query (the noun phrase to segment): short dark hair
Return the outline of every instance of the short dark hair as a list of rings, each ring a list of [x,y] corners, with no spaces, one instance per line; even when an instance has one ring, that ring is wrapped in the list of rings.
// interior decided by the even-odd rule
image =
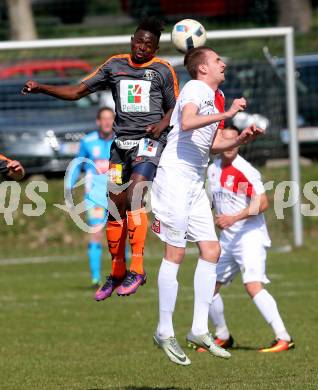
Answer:
[[[139,23],[137,27],[135,32],[136,32],[140,30],[151,32],[152,34],[156,36],[158,43],[159,41],[161,36],[161,32],[162,32],[164,28],[164,25],[163,21],[155,17],[144,17]]]
[[[198,69],[199,65],[207,63],[206,62],[206,51],[210,51],[214,52],[214,50],[206,46],[201,46],[199,47],[190,49],[186,54],[184,60],[184,65],[192,78],[196,78],[198,73]]]
[[[100,108],[99,109],[97,112],[96,118],[99,119],[100,119],[102,112],[107,111],[111,112],[115,117],[115,113],[114,111],[111,107],[105,106],[104,106]]]

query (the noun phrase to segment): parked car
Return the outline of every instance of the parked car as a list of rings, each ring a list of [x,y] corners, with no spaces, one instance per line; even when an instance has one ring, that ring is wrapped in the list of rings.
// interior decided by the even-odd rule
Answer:
[[[83,60],[70,58],[68,59],[64,58],[60,59],[38,59],[19,61],[12,63],[0,65],[0,79],[3,79],[17,77],[17,78],[26,77],[30,78],[37,77],[76,77],[91,72],[92,66],[88,62]]]
[[[63,101],[47,95],[38,94],[23,95],[19,92],[27,79],[7,79],[0,82],[0,152],[19,160],[25,167],[27,173],[33,173],[64,172],[70,160],[77,154],[80,139],[86,132],[96,130],[95,119],[99,103],[93,94],[76,101]],[[70,83],[70,78],[38,79],[39,82],[50,84],[64,85]]]
[[[318,112],[317,108],[318,94],[318,54],[313,54],[311,55],[295,56],[296,82],[296,86],[298,101],[298,136],[300,148],[300,154],[304,156],[317,159],[318,151]],[[271,59],[272,70],[277,74],[281,89],[285,89],[285,60],[280,58],[280,59]],[[283,128],[280,133],[281,137],[286,149],[287,149],[289,142],[289,132],[287,128]],[[284,114],[286,117],[286,110]]]

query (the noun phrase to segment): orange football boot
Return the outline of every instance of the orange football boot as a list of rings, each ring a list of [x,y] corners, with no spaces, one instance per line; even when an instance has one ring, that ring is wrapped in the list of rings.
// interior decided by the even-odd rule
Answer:
[[[275,339],[270,347],[264,348],[259,349],[259,352],[266,353],[273,353],[286,351],[290,349],[295,348],[295,344],[293,340],[287,341],[279,339]]]

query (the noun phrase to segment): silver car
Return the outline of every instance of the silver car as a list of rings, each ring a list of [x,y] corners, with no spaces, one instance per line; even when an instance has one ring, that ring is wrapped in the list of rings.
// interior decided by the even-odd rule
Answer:
[[[21,79],[3,80],[0,85],[0,152],[20,161],[25,167],[27,173],[40,173],[63,172],[72,158],[77,154],[80,138],[86,133],[96,129],[95,118],[100,103],[94,99],[94,95],[83,98],[77,101],[63,101],[43,94],[23,95],[19,92],[26,81]],[[62,85],[70,82],[70,80],[58,79],[38,81],[48,84],[52,83]]]

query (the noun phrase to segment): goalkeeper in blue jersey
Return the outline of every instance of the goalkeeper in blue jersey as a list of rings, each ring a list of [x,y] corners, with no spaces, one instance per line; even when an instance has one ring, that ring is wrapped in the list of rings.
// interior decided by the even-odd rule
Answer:
[[[87,224],[93,228],[94,232],[90,232],[90,237],[88,245],[88,255],[92,282],[92,286],[97,288],[100,284],[101,280],[101,269],[102,245],[104,233],[104,229],[107,219],[107,201],[106,192],[107,181],[105,177],[109,167],[110,148],[114,138],[113,127],[113,123],[115,115],[112,109],[107,107],[101,107],[98,112],[96,122],[99,130],[90,133],[81,139],[79,152],[76,159],[73,162],[66,178],[66,188],[67,192],[71,197],[71,192],[79,178],[81,171],[84,170],[85,174],[85,200],[87,204]],[[99,195],[94,197],[94,193]]]

